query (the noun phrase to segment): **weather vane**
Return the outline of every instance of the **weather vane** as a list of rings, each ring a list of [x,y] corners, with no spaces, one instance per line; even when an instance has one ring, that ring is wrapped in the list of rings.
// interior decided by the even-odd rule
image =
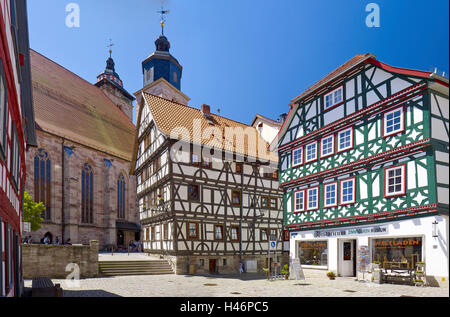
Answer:
[[[108,40],[110,41],[110,44],[106,46],[109,47],[110,58],[111,58],[112,50],[112,46],[114,46],[113,42],[112,44],[112,39]]]
[[[161,11],[157,11],[157,13],[161,14],[161,22],[160,22],[162,29],[162,35],[164,35],[164,31],[165,21],[166,21],[165,19],[165,15],[169,14],[170,11],[168,10],[164,10],[163,6],[161,9]]]

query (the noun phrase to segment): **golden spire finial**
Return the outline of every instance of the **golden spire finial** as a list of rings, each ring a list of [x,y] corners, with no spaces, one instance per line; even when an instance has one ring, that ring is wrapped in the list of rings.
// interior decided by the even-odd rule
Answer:
[[[169,10],[164,10],[162,6],[161,11],[158,11],[156,12],[161,14],[161,22],[160,22],[162,30],[162,35],[164,35],[165,18],[165,15],[169,13]]]
[[[110,57],[111,59],[112,50],[112,46],[114,46],[113,42],[112,44],[112,39],[108,40],[110,41],[110,43],[107,47],[111,48],[109,49]]]

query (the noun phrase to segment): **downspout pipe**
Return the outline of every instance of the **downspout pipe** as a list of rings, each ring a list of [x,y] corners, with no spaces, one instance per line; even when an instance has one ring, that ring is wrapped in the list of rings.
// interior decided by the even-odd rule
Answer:
[[[62,208],[61,213],[62,217],[61,222],[62,228],[61,243],[64,244],[65,242],[65,145],[65,139],[63,136],[62,141],[61,153],[62,165],[61,163],[62,169],[61,173],[62,177]]]

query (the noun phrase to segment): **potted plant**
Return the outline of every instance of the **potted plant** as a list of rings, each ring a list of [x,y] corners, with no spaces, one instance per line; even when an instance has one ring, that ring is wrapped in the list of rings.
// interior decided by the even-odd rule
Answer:
[[[424,282],[423,280],[419,278],[420,279],[416,279],[414,280],[415,286],[424,286]]]
[[[289,268],[287,264],[285,264],[282,269],[282,272],[281,272],[284,276],[286,280],[289,278]]]
[[[333,272],[331,271],[327,273],[327,277],[331,280],[335,280],[336,274]]]
[[[263,268],[264,272],[266,273],[267,279],[269,279],[270,273],[269,268]]]

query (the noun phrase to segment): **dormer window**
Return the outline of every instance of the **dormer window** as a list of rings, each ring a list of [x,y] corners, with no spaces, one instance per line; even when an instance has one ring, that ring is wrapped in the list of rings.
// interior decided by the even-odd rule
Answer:
[[[343,86],[341,86],[323,96],[323,110],[326,111],[343,103],[344,101],[344,95]]]
[[[178,81],[177,74],[177,72],[173,72],[173,79],[175,83]]]

